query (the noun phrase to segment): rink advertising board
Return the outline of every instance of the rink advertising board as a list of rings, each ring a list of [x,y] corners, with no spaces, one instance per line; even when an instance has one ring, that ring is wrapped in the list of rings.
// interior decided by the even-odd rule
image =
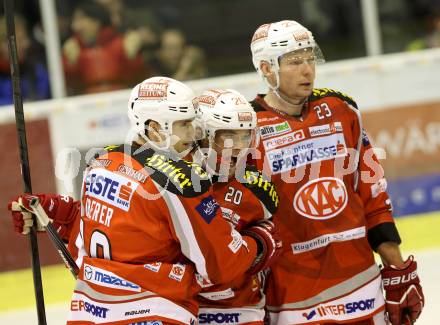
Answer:
[[[386,158],[381,160],[388,182],[388,189],[391,196],[394,208],[394,214],[398,216],[440,210],[440,103],[427,103],[391,108],[384,111],[373,111],[363,114],[364,124],[372,143],[376,147],[383,148],[386,154]]]

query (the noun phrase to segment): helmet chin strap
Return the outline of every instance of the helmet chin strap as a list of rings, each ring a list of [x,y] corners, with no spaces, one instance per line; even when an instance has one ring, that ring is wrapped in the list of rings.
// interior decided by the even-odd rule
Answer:
[[[153,141],[147,136],[145,134],[139,133],[139,135],[142,139],[148,143],[150,147],[157,151],[171,151],[172,148],[171,145],[170,137],[166,137],[168,138],[164,141],[160,142]],[[160,144],[164,144],[163,146]]]
[[[228,170],[230,167],[229,163],[225,164],[232,159],[232,155],[225,162],[222,155],[217,153],[212,147],[212,143],[210,141],[210,148],[199,148],[194,152],[193,157],[193,161],[201,165],[211,176],[215,176],[219,177],[219,182],[224,182],[229,179],[229,175]],[[219,165],[219,169],[217,168]]]
[[[182,151],[183,152],[177,152],[172,145],[169,149],[170,151],[171,152],[176,156],[182,159],[183,158],[187,156],[196,146],[197,145],[193,142],[190,148],[187,149]]]
[[[144,133],[146,132],[137,132],[137,135],[143,139],[148,145],[148,146],[156,151],[167,153],[168,151],[173,156],[181,159],[188,155],[194,148],[195,146],[194,144],[189,148],[180,152],[174,149],[174,147],[172,139],[173,135],[168,133],[169,132],[165,132],[166,139],[164,141],[158,142],[152,140]],[[148,127],[148,131],[149,130],[153,131],[158,132],[152,128]]]
[[[211,175],[219,176],[218,175],[218,173],[216,169],[217,157],[216,153],[214,149],[210,148],[204,148],[198,147],[194,152],[193,157],[193,161],[200,165]],[[213,157],[216,157],[216,161],[213,161]],[[212,164],[216,164],[213,168]],[[215,156],[213,156],[213,153],[215,153]]]
[[[147,136],[143,133],[136,130],[133,132],[129,132],[126,138],[126,143],[130,143],[133,141],[140,143],[137,139],[141,139],[145,142],[141,146],[141,148],[150,148],[160,153],[161,152],[173,156],[177,158],[183,158],[193,150],[194,146],[185,150],[181,152],[177,152],[174,148],[171,141],[171,135],[167,135],[166,140],[159,142],[153,141]]]

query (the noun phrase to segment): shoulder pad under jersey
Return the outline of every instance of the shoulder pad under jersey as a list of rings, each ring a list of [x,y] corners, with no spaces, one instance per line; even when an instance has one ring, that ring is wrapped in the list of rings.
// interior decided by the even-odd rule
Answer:
[[[120,144],[118,145],[109,145],[105,147],[104,148],[105,151],[109,152],[113,151],[117,151],[124,147],[125,146]]]
[[[105,156],[106,155],[110,152],[115,151],[119,152],[123,152],[124,148],[124,146],[123,144],[121,145],[110,145],[100,149],[94,153],[92,160],[94,159],[101,158],[101,156]]]
[[[326,97],[336,97],[345,101],[349,104],[357,109],[358,109],[357,103],[349,96],[339,91],[327,88],[315,88],[309,98],[310,101],[317,100]]]
[[[139,146],[130,146],[128,151],[126,146],[125,154],[128,154],[143,166],[153,180],[163,188],[172,193],[180,196],[189,197],[196,197],[208,191],[212,185],[209,174],[198,164],[181,159],[172,157],[163,152],[157,152],[150,148],[143,148]],[[112,149],[111,152],[124,152],[124,145]]]
[[[245,187],[252,191],[252,192],[263,204],[270,213],[273,214],[275,213],[278,207],[279,203],[279,197],[276,191],[274,184],[266,177],[253,165],[249,165],[245,167],[244,175],[238,181],[242,183]]]
[[[122,144],[118,145],[110,145],[103,148],[94,153],[92,160],[94,159],[101,158],[101,157],[106,155],[111,152],[115,151],[116,152],[124,152],[124,145]]]
[[[116,151],[120,151],[122,146],[122,150],[123,152],[124,145],[110,145],[103,148],[102,148],[93,154],[93,157],[86,161],[87,167],[103,166],[102,165],[102,164],[98,162],[97,161],[98,157],[99,159],[103,159],[107,158],[105,157],[109,152]],[[109,159],[108,162],[112,162]]]
[[[253,108],[255,112],[265,111],[265,110],[258,100],[259,96],[264,96],[259,94],[258,97],[253,100],[249,102],[252,107]]]

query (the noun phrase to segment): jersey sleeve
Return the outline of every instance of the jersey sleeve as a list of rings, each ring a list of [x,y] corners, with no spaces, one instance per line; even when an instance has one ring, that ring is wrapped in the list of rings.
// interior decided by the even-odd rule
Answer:
[[[182,253],[195,264],[198,273],[204,278],[213,283],[223,283],[228,282],[243,274],[249,269],[257,254],[257,244],[252,238],[240,235],[231,224],[221,217],[221,208],[212,195],[212,189],[202,195],[189,198],[176,195],[167,191],[163,196],[169,210],[171,219],[170,223],[177,239],[181,245]]]
[[[384,175],[384,171],[380,163],[368,138],[366,131],[358,125],[357,128],[357,134],[359,141],[359,148],[358,185],[358,190],[364,205],[365,218],[367,222],[368,238],[371,247],[375,250],[382,242],[392,241],[400,244],[401,240],[393,219],[391,201],[387,192],[387,182]]]
[[[79,207],[76,211],[75,221],[70,225],[69,230],[69,234],[68,243],[67,247],[74,260],[76,261],[78,266],[81,267],[81,263],[78,263],[79,251],[82,243],[80,231],[80,226],[81,218],[80,211]],[[80,201],[76,201],[77,204],[80,205]]]
[[[275,214],[278,208],[279,202],[279,196],[276,190],[275,184],[259,170],[257,169],[256,165],[247,164],[245,171],[240,180],[243,186],[247,188],[257,199],[261,205],[263,209],[264,219],[271,219],[273,214]]]
[[[70,239],[72,230],[76,221],[80,214],[80,201],[75,201],[71,198],[68,198],[68,200],[72,200],[71,202],[60,202],[64,199],[61,196],[57,198],[59,202],[57,210],[57,215],[56,219],[60,220],[54,220],[54,226],[56,227],[59,234],[65,243],[68,243]],[[62,208],[59,207],[62,206]]]

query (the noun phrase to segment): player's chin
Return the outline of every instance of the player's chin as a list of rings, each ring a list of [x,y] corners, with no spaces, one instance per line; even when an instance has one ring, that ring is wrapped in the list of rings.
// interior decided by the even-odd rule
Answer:
[[[181,152],[188,150],[192,148],[193,144],[192,142],[179,142],[177,146],[178,147],[178,151]]]
[[[236,166],[234,165],[232,166],[230,166],[228,172],[228,179],[230,179],[230,180],[234,178],[235,176]]]
[[[237,157],[233,156],[235,157],[231,157],[231,159],[229,167],[229,176],[230,178],[234,176],[235,174],[236,168],[237,170],[237,165],[238,161]]]
[[[221,161],[219,167],[218,165],[217,171],[222,177],[228,176],[229,179],[233,176],[235,175],[236,165],[236,157],[231,157],[227,160],[229,161],[223,160]]]

